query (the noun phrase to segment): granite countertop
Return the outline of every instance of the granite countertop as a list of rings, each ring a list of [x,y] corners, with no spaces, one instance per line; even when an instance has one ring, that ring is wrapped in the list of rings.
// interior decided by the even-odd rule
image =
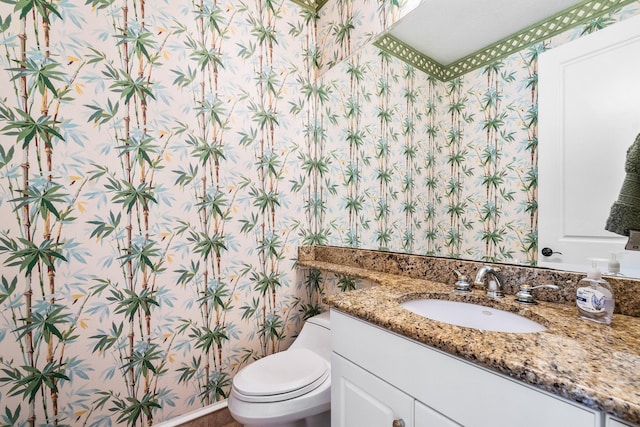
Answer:
[[[515,302],[511,294],[498,301],[487,297],[480,288],[468,293],[455,292],[452,285],[354,267],[312,260],[299,261],[299,266],[327,271],[373,281],[378,286],[326,296],[324,301],[334,308],[394,332],[565,398],[614,415],[628,422],[640,425],[640,318],[615,314],[611,325],[604,325],[579,319],[576,307],[557,303],[543,302],[533,306],[526,306]],[[517,313],[543,324],[548,329],[538,333],[514,333],[492,332],[452,325],[422,317],[401,307],[400,302],[420,298],[433,298],[475,303]]]

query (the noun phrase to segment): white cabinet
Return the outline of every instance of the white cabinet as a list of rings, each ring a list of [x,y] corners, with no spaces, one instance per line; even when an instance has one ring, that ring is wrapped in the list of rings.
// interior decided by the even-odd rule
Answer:
[[[602,427],[604,418],[601,413],[550,394],[429,347],[339,312],[332,311],[332,348],[336,365],[332,365],[332,426],[346,427],[363,426],[393,426],[392,422],[399,417],[404,418],[406,427],[440,426],[491,427],[555,427]],[[380,423],[359,424],[358,420],[375,412],[382,413],[389,410]],[[406,417],[406,403],[401,405],[387,397],[397,393],[402,397],[397,400],[413,405],[414,417]],[[353,407],[346,399],[357,402]],[[352,423],[345,422],[347,414]],[[344,370],[345,363],[352,368]]]
[[[413,398],[338,355],[332,354],[332,402],[342,409],[338,411],[332,411],[332,427],[392,427],[395,420],[397,426],[413,427]]]
[[[400,390],[344,358],[334,353],[332,357],[332,405],[341,409],[332,411],[332,427],[461,427],[459,425]]]

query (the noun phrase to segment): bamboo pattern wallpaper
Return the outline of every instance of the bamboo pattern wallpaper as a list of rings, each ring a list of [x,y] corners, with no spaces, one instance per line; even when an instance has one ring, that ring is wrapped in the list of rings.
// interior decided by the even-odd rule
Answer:
[[[1,76],[0,97],[0,376],[0,422],[4,425],[150,425],[227,397],[234,373],[253,360],[287,348],[306,318],[321,311],[322,293],[354,289],[358,284],[350,277],[326,278],[318,272],[301,273],[294,269],[297,245],[330,244],[450,256],[536,261],[536,57],[541,50],[640,12],[638,4],[481,70],[444,84],[370,46],[369,40],[418,4],[393,0],[331,0],[317,13],[285,0],[7,0],[0,3]]]
[[[318,233],[318,219],[311,206],[319,179],[317,170],[300,168],[300,160],[317,158],[314,115],[317,15],[284,0],[232,1],[99,0],[75,1],[4,1],[0,7],[2,50],[2,87],[0,95],[0,210],[3,220],[0,236],[2,320],[0,324],[0,411],[3,425],[149,425],[227,397],[234,372],[253,360],[286,348],[299,329],[302,318],[320,312],[317,290],[293,269],[299,240]]]
[[[319,29],[317,43],[320,50],[320,64],[319,71],[322,73],[331,68],[371,41],[412,10],[419,4],[419,0],[330,0],[319,10]]]

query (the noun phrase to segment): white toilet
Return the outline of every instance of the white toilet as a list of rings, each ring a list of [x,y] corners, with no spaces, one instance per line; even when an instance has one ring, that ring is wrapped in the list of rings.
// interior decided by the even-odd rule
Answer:
[[[330,324],[329,311],[307,319],[300,333],[288,350],[262,358],[240,370],[234,378],[230,396],[228,400],[228,408],[233,418],[246,427],[276,426],[281,427],[330,427],[330,354]]]

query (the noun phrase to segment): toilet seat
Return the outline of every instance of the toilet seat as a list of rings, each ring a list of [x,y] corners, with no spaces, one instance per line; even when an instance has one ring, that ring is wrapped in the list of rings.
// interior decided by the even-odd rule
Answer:
[[[295,398],[308,393],[318,387],[330,377],[330,370],[327,361],[306,348],[298,348],[285,351],[261,359],[244,368],[233,379],[233,389],[239,399],[248,402],[276,402]]]

